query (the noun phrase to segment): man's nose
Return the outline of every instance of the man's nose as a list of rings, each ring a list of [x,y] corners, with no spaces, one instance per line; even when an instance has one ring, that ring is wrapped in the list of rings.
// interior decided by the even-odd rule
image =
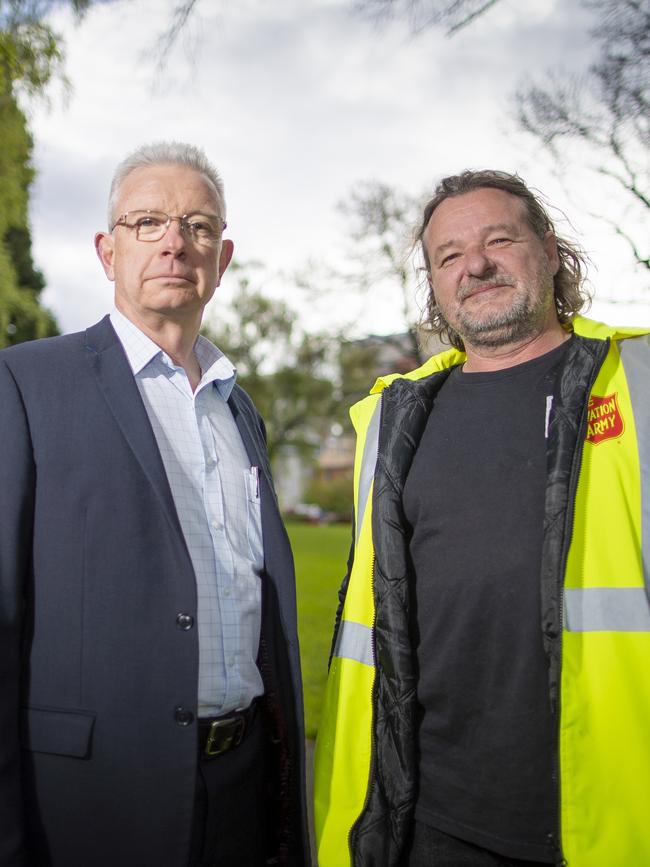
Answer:
[[[187,239],[182,227],[181,221],[177,218],[172,218],[163,238],[163,252],[168,254],[179,255],[185,251],[187,244]]]
[[[482,245],[476,245],[466,249],[464,259],[465,271],[469,276],[478,277],[484,276],[495,270],[495,265],[485,249]]]

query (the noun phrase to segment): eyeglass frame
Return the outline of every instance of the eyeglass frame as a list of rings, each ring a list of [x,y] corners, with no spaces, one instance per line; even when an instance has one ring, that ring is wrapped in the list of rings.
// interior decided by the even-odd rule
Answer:
[[[215,218],[222,223],[221,233],[225,232],[228,223],[218,214],[211,214],[198,211],[189,212],[181,216],[170,215],[165,212],[152,209],[139,209],[135,208],[119,216],[109,231],[112,233],[117,226],[123,226],[131,230],[135,230],[136,240],[148,243],[154,243],[164,238],[170,228],[171,222],[178,219],[180,227],[182,233],[191,238],[193,233],[188,228],[188,217],[197,215],[211,218]],[[163,215],[167,218],[164,226],[164,230],[160,237],[154,238],[141,238],[139,235],[139,227],[134,224],[129,225],[126,221],[127,216],[134,213],[153,214]]]

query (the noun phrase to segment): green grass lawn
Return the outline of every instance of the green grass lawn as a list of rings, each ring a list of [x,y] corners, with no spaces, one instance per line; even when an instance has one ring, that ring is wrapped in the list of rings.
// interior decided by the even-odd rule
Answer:
[[[338,602],[338,589],[345,573],[351,538],[350,526],[344,525],[327,525],[317,526],[301,523],[288,523],[287,528],[293,548],[296,566],[298,614],[298,620],[305,704],[306,734],[309,739],[315,737],[319,722],[336,609]]]

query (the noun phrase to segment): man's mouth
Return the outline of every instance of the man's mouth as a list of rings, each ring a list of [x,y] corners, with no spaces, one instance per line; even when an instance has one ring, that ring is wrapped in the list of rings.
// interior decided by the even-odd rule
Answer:
[[[154,275],[152,279],[170,283],[172,284],[177,283],[194,283],[196,282],[190,274],[176,274],[164,273],[162,274]]]
[[[496,281],[477,283],[463,289],[460,296],[460,300],[464,301],[472,297],[483,294],[492,290],[512,287],[514,285],[511,281],[503,280]]]

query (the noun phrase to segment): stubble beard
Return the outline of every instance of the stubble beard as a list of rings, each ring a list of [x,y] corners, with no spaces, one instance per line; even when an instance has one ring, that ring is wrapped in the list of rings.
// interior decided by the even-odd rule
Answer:
[[[553,275],[548,267],[542,264],[529,281],[523,283],[506,274],[499,274],[483,280],[475,280],[464,286],[460,293],[454,323],[450,325],[460,336],[465,344],[479,348],[495,349],[522,342],[544,330],[554,301]],[[508,304],[503,306],[489,304],[492,309],[472,312],[463,304],[463,300],[471,291],[483,286],[498,285],[515,286]]]

